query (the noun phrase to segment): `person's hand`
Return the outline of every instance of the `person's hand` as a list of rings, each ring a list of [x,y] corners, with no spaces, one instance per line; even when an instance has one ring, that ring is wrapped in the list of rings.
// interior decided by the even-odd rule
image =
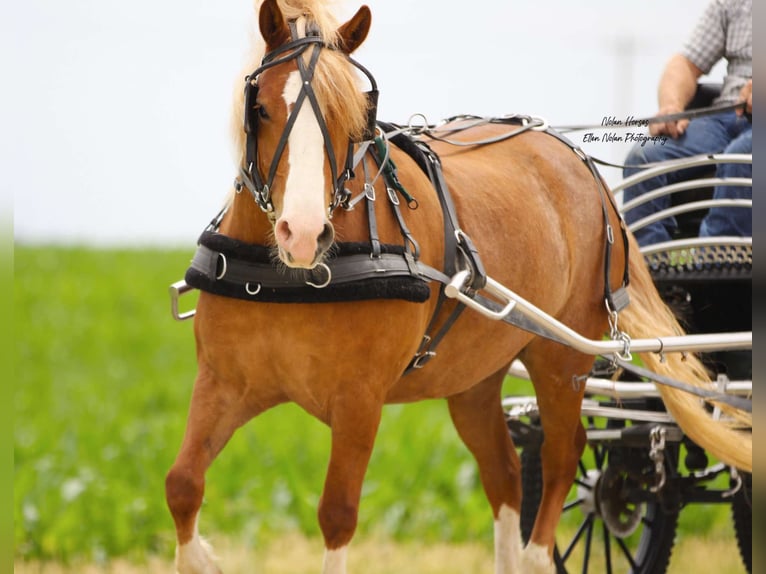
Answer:
[[[663,135],[668,135],[675,139],[684,134],[689,123],[688,119],[662,123],[649,123],[649,129],[650,135],[654,136]],[[667,105],[660,108],[657,116],[679,113],[683,111],[683,107],[676,105]]]
[[[742,108],[738,108],[735,113],[739,116],[741,116],[745,113],[752,114],[752,78],[742,87],[740,94],[740,102],[744,102],[745,106],[744,111]]]

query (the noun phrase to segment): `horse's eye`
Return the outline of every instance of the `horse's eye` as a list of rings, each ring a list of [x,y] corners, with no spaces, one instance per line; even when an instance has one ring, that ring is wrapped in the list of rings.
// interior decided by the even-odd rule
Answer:
[[[269,119],[269,115],[264,106],[260,104],[259,104],[257,105],[256,106],[257,112],[260,118],[263,119]]]

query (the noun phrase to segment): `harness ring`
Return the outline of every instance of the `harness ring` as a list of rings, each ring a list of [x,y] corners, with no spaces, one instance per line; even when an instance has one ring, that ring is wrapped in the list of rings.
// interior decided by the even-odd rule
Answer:
[[[327,279],[323,283],[319,284],[314,283],[308,280],[305,281],[306,284],[315,288],[320,289],[325,287],[331,283],[332,277],[332,273],[330,269],[326,263],[320,263],[316,266],[322,268],[326,271],[327,275]]]

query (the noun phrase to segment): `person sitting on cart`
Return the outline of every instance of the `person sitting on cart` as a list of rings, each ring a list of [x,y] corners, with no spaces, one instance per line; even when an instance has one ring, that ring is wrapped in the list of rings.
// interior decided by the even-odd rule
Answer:
[[[713,102],[714,106],[744,102],[744,107],[694,119],[649,124],[650,135],[670,135],[664,145],[638,144],[629,152],[626,164],[624,171],[625,177],[641,171],[643,164],[710,153],[752,153],[752,124],[744,112],[752,114],[752,0],[712,0],[681,51],[670,58],[661,77],[658,91],[659,115],[682,112],[691,101],[696,91],[698,79],[724,57],[728,65],[720,96]],[[751,211],[735,207],[714,207],[705,215],[698,234],[703,237],[718,236],[752,236]],[[681,170],[652,178],[625,189],[623,198],[626,202],[650,191],[694,176],[692,170]],[[677,227],[676,218],[670,217],[653,223],[635,231],[636,238],[642,246],[671,240]],[[629,224],[670,207],[672,198],[666,195],[631,209],[625,216]],[[752,187],[718,185],[712,198],[752,199]],[[753,167],[749,164],[718,164],[716,177],[751,177]]]

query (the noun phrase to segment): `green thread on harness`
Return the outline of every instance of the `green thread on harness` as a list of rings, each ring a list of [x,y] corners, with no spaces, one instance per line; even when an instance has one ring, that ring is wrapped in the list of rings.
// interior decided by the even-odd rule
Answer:
[[[417,201],[404,187],[398,179],[396,164],[387,152],[386,148],[387,143],[379,136],[374,139],[377,152],[381,162],[387,157],[385,163],[382,168],[385,177],[391,187],[400,193],[407,203],[408,207],[412,209],[416,209],[418,205]]]

